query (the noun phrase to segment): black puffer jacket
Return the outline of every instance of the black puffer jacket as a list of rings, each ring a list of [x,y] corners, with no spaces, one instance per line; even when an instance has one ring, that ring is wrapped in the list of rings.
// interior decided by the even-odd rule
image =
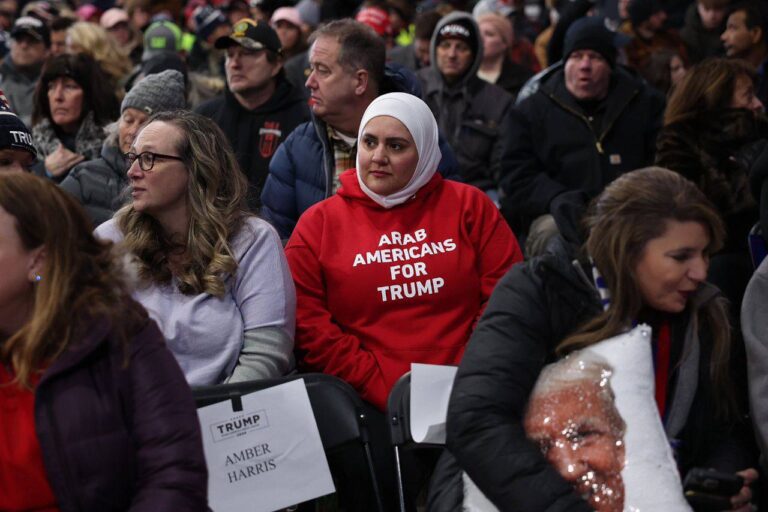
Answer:
[[[456,475],[459,465],[501,511],[551,512],[592,510],[545,459],[537,445],[527,440],[522,423],[528,397],[544,365],[554,361],[556,346],[579,325],[600,311],[600,298],[580,264],[571,262],[565,251],[558,251],[513,267],[497,285],[485,311],[469,342],[455,380],[447,417],[447,447],[458,462],[458,466],[446,455],[437,468],[430,491],[430,510],[461,510],[461,486]],[[732,423],[718,423],[713,416],[713,399],[708,370],[698,372],[695,394],[674,437],[680,441],[679,462],[682,473],[695,466],[713,467],[730,473],[752,466],[755,453],[748,424],[743,417]],[[699,369],[710,368],[711,340],[701,330],[702,338],[694,337],[687,328],[689,313],[684,313],[672,319],[673,346],[671,367],[675,369],[681,357],[680,340],[689,337],[700,346]],[[712,300],[717,291],[710,287],[701,291],[696,300]],[[677,369],[671,374],[668,388],[673,391],[678,374]],[[671,410],[675,408],[675,392],[668,400]]]

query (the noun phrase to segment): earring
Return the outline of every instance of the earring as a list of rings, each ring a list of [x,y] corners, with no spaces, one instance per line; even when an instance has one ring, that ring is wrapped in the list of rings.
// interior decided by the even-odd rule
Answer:
[[[39,274],[35,274],[34,278],[35,282],[40,282],[42,280],[42,276]]]

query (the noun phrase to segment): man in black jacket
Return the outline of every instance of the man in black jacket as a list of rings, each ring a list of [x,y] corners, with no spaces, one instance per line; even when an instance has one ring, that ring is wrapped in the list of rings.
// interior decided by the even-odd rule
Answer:
[[[199,106],[197,112],[215,121],[222,129],[232,144],[241,168],[248,178],[250,187],[248,198],[250,208],[256,210],[259,206],[259,197],[268,173],[269,163],[277,148],[293,129],[310,118],[308,108],[300,92],[295,90],[284,77],[281,47],[277,34],[265,23],[244,18],[234,26],[232,34],[218,39],[214,46],[226,50],[225,67],[228,89],[220,96]]]
[[[506,134],[501,163],[502,173],[501,188],[505,196],[502,201],[503,211],[519,237],[530,231],[525,249],[531,255],[543,251],[552,235],[559,230],[571,242],[580,244],[579,221],[589,200],[601,192],[605,186],[621,174],[651,164],[654,155],[656,135],[661,126],[665,101],[662,95],[616,64],[615,34],[609,31],[600,18],[582,18],[567,31],[564,47],[564,62],[553,66],[541,76],[537,89],[526,97],[522,93],[502,132]]]

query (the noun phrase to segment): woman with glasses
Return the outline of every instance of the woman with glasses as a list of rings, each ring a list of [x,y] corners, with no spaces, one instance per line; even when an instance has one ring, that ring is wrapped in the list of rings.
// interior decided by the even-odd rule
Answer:
[[[244,202],[247,184],[224,134],[211,120],[187,111],[155,113],[138,134],[126,155],[131,201],[95,231],[97,236],[122,243],[134,256],[139,282],[134,295],[158,324],[191,385],[202,385],[277,377],[293,369],[293,342],[295,315],[295,291],[278,235],[267,223],[248,213]]]

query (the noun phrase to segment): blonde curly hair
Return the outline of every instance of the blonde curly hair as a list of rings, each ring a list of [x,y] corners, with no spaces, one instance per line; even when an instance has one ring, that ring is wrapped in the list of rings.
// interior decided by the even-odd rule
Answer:
[[[153,217],[146,213],[137,212],[130,203],[118,211],[115,217],[118,226],[124,235],[124,245],[137,259],[139,277],[144,281],[167,283],[176,276],[180,293],[188,295],[207,293],[221,298],[226,291],[225,280],[237,272],[237,263],[230,243],[242,226],[248,214],[245,201],[248,185],[226,136],[212,120],[189,111],[158,112],[149,118],[145,127],[154,122],[162,122],[175,126],[183,134],[177,150],[189,174],[187,196],[190,218],[186,239],[182,241],[171,239]],[[181,264],[171,269],[169,254],[184,252]]]
[[[110,36],[106,30],[97,24],[81,21],[73,24],[67,31],[68,46],[72,48],[74,52],[87,54],[97,62],[105,73],[111,77],[114,85],[121,84],[123,80],[132,70],[130,58],[118,46],[115,40]]]

